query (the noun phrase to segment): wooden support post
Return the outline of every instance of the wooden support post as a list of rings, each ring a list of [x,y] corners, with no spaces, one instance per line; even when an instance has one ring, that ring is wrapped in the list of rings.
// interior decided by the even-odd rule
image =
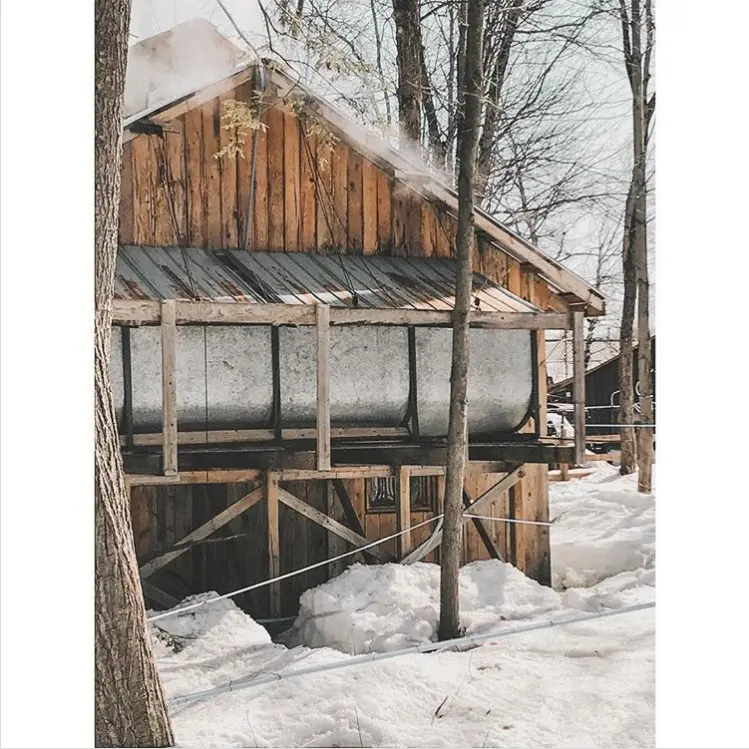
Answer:
[[[410,477],[410,471],[406,466],[400,466],[398,473],[399,479],[398,486],[396,516],[398,533],[411,527]],[[412,546],[412,542],[411,531],[409,530],[397,538],[398,559],[401,559],[411,552]]]
[[[585,461],[585,374],[584,351],[584,311],[575,309],[572,313],[573,321],[573,388],[575,443],[575,461],[577,465],[583,466]]]
[[[163,442],[163,469],[165,475],[174,475],[178,473],[178,459],[177,455],[178,441],[177,418],[176,381],[176,309],[175,300],[163,300],[161,304],[161,336],[162,358],[162,408]]]
[[[269,472],[265,476],[265,492],[267,513],[268,531],[269,580],[280,576],[280,536],[279,513],[279,480],[277,474]],[[269,587],[269,608],[271,617],[281,617],[281,606],[280,583],[272,583]]]
[[[330,310],[327,304],[317,304],[316,309],[317,336],[317,470],[327,470],[331,469],[330,394],[330,379],[329,360],[330,338]]]

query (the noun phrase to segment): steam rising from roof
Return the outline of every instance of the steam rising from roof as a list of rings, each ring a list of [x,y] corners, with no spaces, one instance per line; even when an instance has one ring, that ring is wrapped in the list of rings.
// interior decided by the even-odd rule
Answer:
[[[248,59],[245,53],[222,35],[210,22],[200,19],[195,19],[180,24],[169,30],[148,38],[130,47],[129,51],[125,92],[125,117],[171,101],[232,74],[239,65]]]

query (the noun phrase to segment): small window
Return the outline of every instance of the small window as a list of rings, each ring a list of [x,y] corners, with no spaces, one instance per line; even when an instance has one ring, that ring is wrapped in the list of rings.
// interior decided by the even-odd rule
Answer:
[[[387,478],[375,478],[366,480],[367,512],[395,512],[396,508],[397,488],[397,480],[394,476]],[[437,493],[437,477],[410,477],[410,497],[411,511],[432,511],[435,506],[435,500]]]

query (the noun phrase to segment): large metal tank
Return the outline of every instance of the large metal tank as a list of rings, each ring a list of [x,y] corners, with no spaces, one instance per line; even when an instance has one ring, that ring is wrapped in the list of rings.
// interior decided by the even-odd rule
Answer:
[[[268,428],[272,417],[273,389],[271,328],[267,326],[178,326],[176,339],[178,424],[181,430]],[[394,326],[331,327],[331,424],[335,427],[393,427],[401,425],[407,415],[410,385],[408,329]],[[471,363],[469,373],[469,435],[478,436],[514,431],[523,423],[531,405],[534,382],[531,332],[476,329],[471,331]],[[425,438],[447,435],[451,356],[451,329],[418,327],[415,332],[415,377],[419,431]],[[282,327],[279,331],[279,360],[282,427],[314,427],[316,403],[316,330],[311,327]],[[133,428],[136,433],[160,432],[162,407],[160,329],[156,326],[130,329],[130,342],[133,400]],[[113,330],[111,369],[118,420],[122,418],[124,396],[121,330]]]

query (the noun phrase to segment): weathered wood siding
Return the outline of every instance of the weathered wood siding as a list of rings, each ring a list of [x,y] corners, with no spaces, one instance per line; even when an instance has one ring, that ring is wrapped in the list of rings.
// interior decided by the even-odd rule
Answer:
[[[252,93],[251,83],[243,83],[232,92],[194,108],[172,121],[163,136],[141,134],[124,145],[119,235],[121,243],[148,246],[177,246],[215,249],[245,247],[253,251],[337,252],[428,257],[452,257],[457,219],[443,207],[424,199],[415,188],[396,180],[385,164],[374,164],[341,139],[332,144],[314,132],[289,109],[274,103],[266,106],[257,140],[253,191],[251,187],[253,140],[248,137],[239,155],[216,157],[232,135],[222,128],[220,99],[233,98],[249,103]],[[267,579],[267,529],[262,503],[222,528],[215,537],[238,536],[228,541],[198,544],[154,576],[154,582],[175,594],[211,590],[222,592]],[[248,491],[245,485],[133,488],[132,505],[137,552],[141,561],[164,550]],[[478,234],[474,246],[474,268],[521,297],[545,309],[565,310],[567,304],[530,270],[492,244],[487,236]],[[485,524],[499,552],[533,578],[549,584],[549,540],[547,528],[497,523]],[[345,549],[345,543],[328,537],[324,530],[282,505],[281,510],[281,573],[318,561]],[[527,466],[526,477],[490,507],[492,516],[548,520],[548,485],[545,466]],[[363,480],[345,482],[368,538],[374,539],[395,533],[396,513],[365,512]],[[294,614],[300,592],[328,578],[327,566],[282,583],[282,610]],[[288,484],[287,489],[322,511],[338,512],[323,481]],[[464,528],[464,562],[489,558],[488,551],[471,522]],[[264,588],[239,598],[239,603],[257,616],[268,615],[268,591]],[[465,489],[475,498],[499,479],[495,476],[469,477]],[[543,336],[539,334],[540,386],[545,387]],[[414,545],[429,536],[431,525],[413,532]],[[412,512],[412,524],[427,518],[426,513]],[[395,541],[385,547],[395,551]]]

